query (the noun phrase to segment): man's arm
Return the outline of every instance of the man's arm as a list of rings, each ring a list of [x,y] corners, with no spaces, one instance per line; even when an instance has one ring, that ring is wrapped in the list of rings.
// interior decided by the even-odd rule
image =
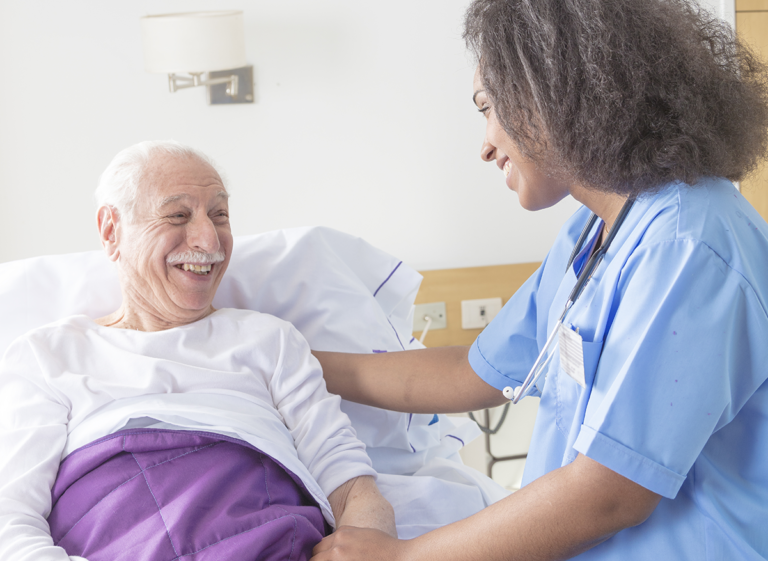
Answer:
[[[60,402],[46,384],[35,357],[35,352],[26,338],[14,342],[0,362],[0,559],[40,559],[66,561],[71,559],[63,548],[54,545],[46,518],[51,509],[51,489],[57,477],[61,456],[67,440],[67,422],[71,412],[68,406]]]
[[[413,413],[446,413],[472,411],[506,403],[502,393],[485,382],[473,371],[468,360],[469,347],[456,346],[376,354],[356,354],[312,351],[322,365],[328,390],[348,400],[391,410]]]
[[[623,529],[642,523],[653,511],[662,497],[580,454],[573,463],[548,473],[507,498],[468,518],[407,541],[400,541],[375,531],[345,528],[321,541],[314,550],[313,561],[344,561],[356,559],[398,561],[490,561],[515,560],[544,561],[568,559],[601,543]]]
[[[393,508],[380,493],[372,476],[360,476],[346,482],[331,493],[328,498],[338,527],[347,526],[376,529],[395,538],[397,537]]]

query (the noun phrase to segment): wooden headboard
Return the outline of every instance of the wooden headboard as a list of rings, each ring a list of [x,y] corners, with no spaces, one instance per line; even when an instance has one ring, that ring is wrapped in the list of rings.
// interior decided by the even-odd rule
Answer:
[[[461,326],[461,300],[501,297],[503,305],[535,271],[541,263],[525,263],[521,264],[420,271],[424,278],[414,303],[446,302],[447,329],[429,330],[424,342],[427,347],[433,347],[455,345],[471,345],[482,330],[478,329],[464,330]],[[420,337],[421,332],[415,332],[413,336]]]

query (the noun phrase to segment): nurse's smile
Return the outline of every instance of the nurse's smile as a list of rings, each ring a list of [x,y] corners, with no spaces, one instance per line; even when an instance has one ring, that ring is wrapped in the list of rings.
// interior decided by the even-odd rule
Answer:
[[[516,144],[503,128],[494,110],[492,102],[486,92],[479,70],[475,72],[473,101],[486,120],[486,130],[481,149],[481,160],[488,162],[495,161],[499,169],[503,172],[506,186],[517,193],[521,205],[528,210],[538,210],[551,207],[569,194],[569,187],[566,181],[542,171],[537,163],[521,155]]]

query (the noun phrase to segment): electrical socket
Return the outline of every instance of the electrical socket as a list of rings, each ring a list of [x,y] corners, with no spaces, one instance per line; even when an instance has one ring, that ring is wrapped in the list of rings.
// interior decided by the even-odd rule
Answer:
[[[420,304],[415,305],[413,325],[413,332],[421,332],[426,325],[425,316],[429,316],[432,320],[429,330],[442,329],[447,328],[446,306],[444,302]]]
[[[462,329],[482,329],[499,313],[502,307],[502,301],[500,297],[494,298],[470,300],[465,300],[461,302],[462,312]]]

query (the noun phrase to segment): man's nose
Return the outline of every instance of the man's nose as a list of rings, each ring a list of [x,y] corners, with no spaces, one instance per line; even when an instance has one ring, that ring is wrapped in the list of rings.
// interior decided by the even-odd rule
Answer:
[[[495,159],[495,155],[496,149],[493,145],[489,143],[487,139],[484,139],[481,149],[481,159],[486,162],[490,162]]]
[[[215,226],[208,216],[205,215],[196,217],[188,224],[187,233],[187,245],[192,249],[198,250],[207,253],[216,253],[220,248],[220,244],[217,231]]]

